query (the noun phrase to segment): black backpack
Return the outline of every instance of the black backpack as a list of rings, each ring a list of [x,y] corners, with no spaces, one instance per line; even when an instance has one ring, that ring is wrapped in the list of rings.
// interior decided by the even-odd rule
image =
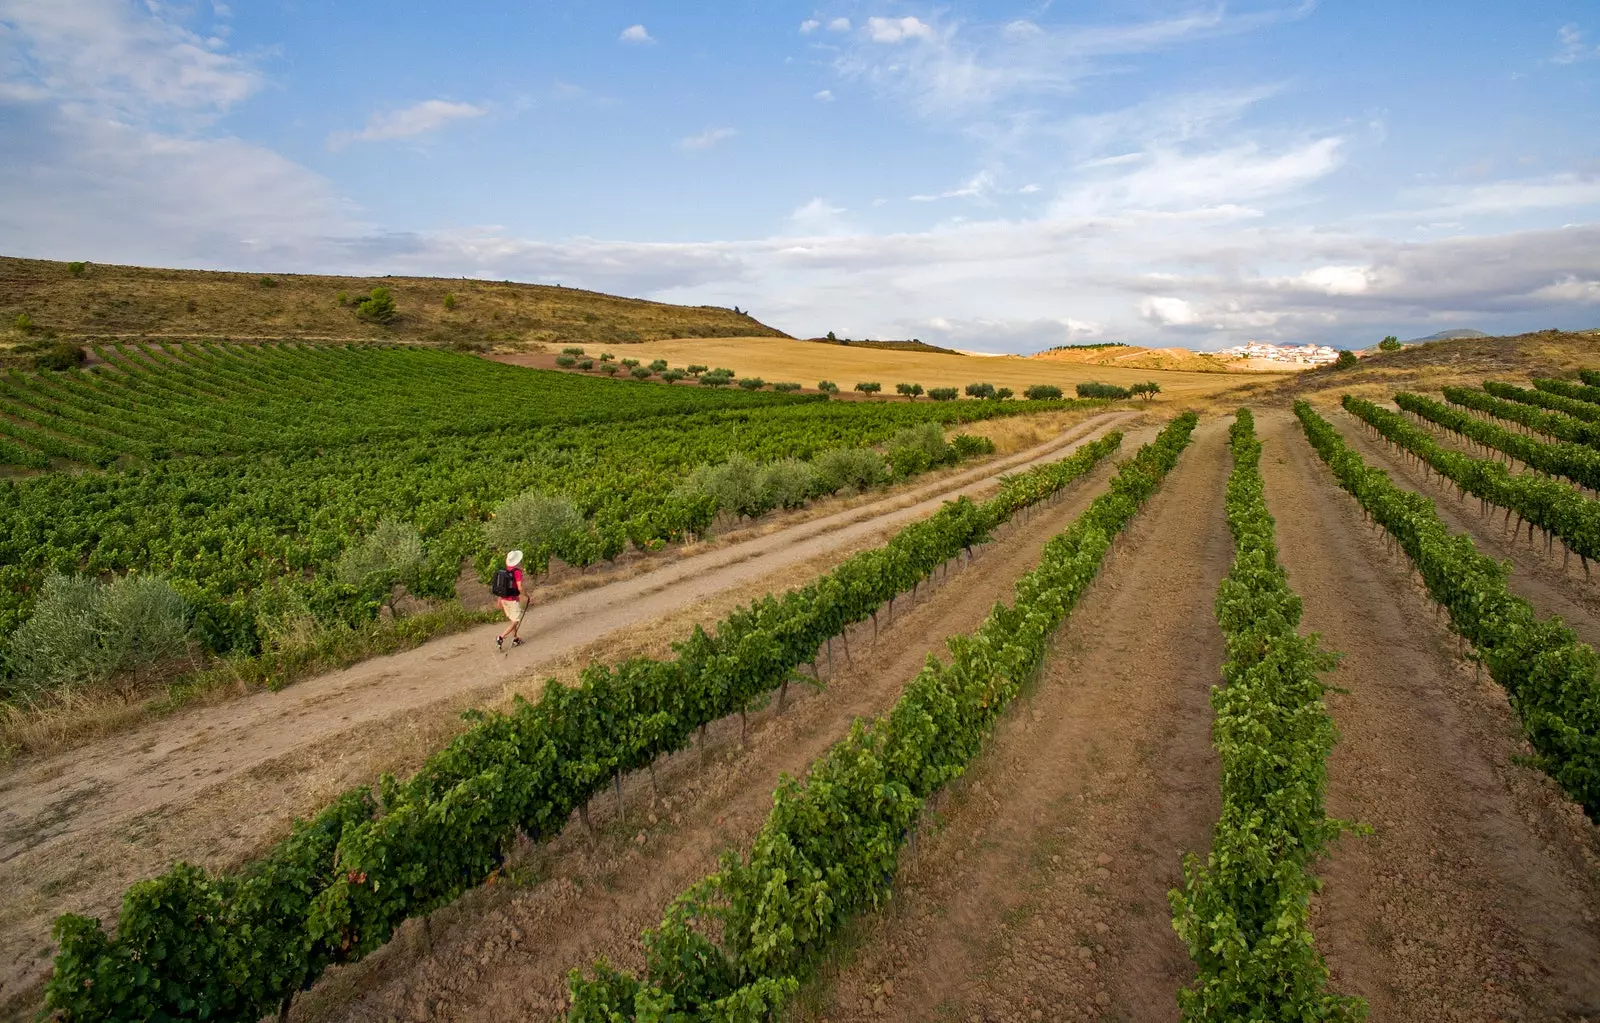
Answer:
[[[496,598],[506,599],[517,598],[520,594],[513,573],[508,569],[502,567],[496,571],[491,584],[491,592]]]

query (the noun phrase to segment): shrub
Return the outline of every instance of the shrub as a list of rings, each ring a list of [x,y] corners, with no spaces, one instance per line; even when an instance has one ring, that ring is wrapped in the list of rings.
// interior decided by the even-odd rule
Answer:
[[[31,333],[35,328],[35,323],[29,314],[22,312],[17,315],[13,321],[13,327],[16,331],[24,333]]]
[[[1080,382],[1075,387],[1077,396],[1081,398],[1090,398],[1119,400],[1128,398],[1132,395],[1128,389],[1115,385],[1096,382]]]
[[[539,571],[548,564],[548,555],[568,550],[589,533],[587,523],[572,500],[564,496],[552,496],[530,489],[506,501],[483,526],[483,536],[488,547],[499,553],[521,548],[525,553],[525,570]]]
[[[951,446],[957,459],[962,460],[982,455],[994,454],[995,448],[994,442],[986,437],[963,434],[957,434],[951,441]]]
[[[577,361],[575,357],[563,354],[556,357],[555,363],[558,367],[569,368],[574,367]]]
[[[105,585],[91,578],[58,574],[48,577],[31,616],[13,632],[7,653],[8,678],[3,684],[8,698],[32,703],[54,691],[102,683],[121,671],[184,651],[189,630],[188,604],[164,578],[152,575],[127,575]]]
[[[955,400],[958,396],[958,389],[954,387],[938,387],[928,389],[927,393],[930,398],[935,401],[946,401]]]
[[[443,299],[443,305],[446,310],[453,310],[457,307],[458,301],[456,297],[453,293],[446,293]]]
[[[652,370],[657,373],[661,373],[667,370],[669,365],[668,361],[664,359],[657,359],[652,361],[649,365]]]
[[[263,288],[275,288],[278,282],[275,278],[268,276],[261,276],[258,281],[258,285]]]
[[[198,302],[193,298],[188,298],[185,304],[186,312],[193,313],[198,310]]]
[[[620,361],[622,366],[631,370],[640,366],[641,364],[640,360],[631,358],[625,358]]]
[[[1151,381],[1147,381],[1130,386],[1128,390],[1131,395],[1148,399],[1152,398],[1162,390],[1158,382]]]
[[[1356,366],[1359,360],[1352,351],[1344,350],[1340,350],[1333,366],[1336,369],[1347,369]]]
[[[742,389],[750,391],[760,390],[766,386],[766,381],[758,377],[753,377],[749,378],[742,378],[737,381],[737,385]]]
[[[86,355],[80,346],[66,342],[57,342],[41,353],[34,357],[33,364],[37,369],[63,371],[78,367],[84,362]]]
[[[796,392],[802,389],[802,385],[796,382],[774,382],[771,386],[774,391],[782,393]]]
[[[735,377],[736,373],[733,369],[724,367],[719,367],[706,371],[711,374],[725,376],[731,379]]]
[[[396,583],[412,589],[424,561],[423,542],[419,532],[409,524],[392,521],[381,521],[371,534],[347,546],[336,566],[335,574],[339,581],[360,588],[381,588],[388,592]]]
[[[881,384],[877,382],[857,382],[854,387],[855,391],[866,394],[873,394],[881,391]]]
[[[1379,344],[1379,350],[1385,352],[1399,351],[1404,347],[1397,337],[1398,336],[1390,335],[1382,339]]]
[[[83,276],[86,270],[86,263],[81,261],[68,262],[68,270],[69,274],[75,277],[79,277]]]
[[[613,376],[620,370],[615,362],[603,362],[598,367],[599,371],[605,374]]]
[[[566,347],[562,349],[562,354],[573,356],[582,356],[586,353],[582,347],[572,346],[574,347]]]
[[[991,398],[995,397],[995,389],[993,385],[988,383],[972,383],[965,386],[964,393],[970,397],[982,399]]]
[[[686,369],[687,373],[692,376],[698,376],[701,374],[706,372],[708,367],[701,365],[689,365]]]
[[[889,463],[897,476],[905,477],[953,460],[954,452],[946,442],[941,428],[936,423],[924,423],[903,428],[893,435],[887,445]]]
[[[599,358],[602,363],[610,362],[614,360],[615,356],[609,352],[604,352],[600,354]]]
[[[720,465],[703,465],[697,468],[674,493],[679,497],[710,496],[719,510],[740,517],[755,517],[772,507],[766,500],[764,470],[744,454],[736,453]]]
[[[834,394],[839,392],[838,385],[834,382],[826,380],[821,380],[818,385],[818,389],[822,392],[828,394]]]
[[[700,384],[704,386],[716,387],[727,386],[732,382],[730,377],[713,374],[707,374],[700,377]]]
[[[760,483],[762,502],[769,507],[793,508],[800,506],[818,490],[818,473],[816,467],[808,462],[795,459],[784,459],[770,463],[762,470]]]
[[[589,358],[582,358],[577,361],[577,367],[582,370],[592,370],[595,365],[594,360]]]
[[[340,307],[344,307],[348,306],[351,300],[350,295],[345,291],[340,290],[336,295],[336,302]]]
[[[876,452],[866,448],[839,448],[825,451],[812,462],[817,470],[817,485],[822,492],[834,493],[846,487],[860,491],[875,485],[885,477],[885,466],[883,458]]]
[[[647,367],[640,365],[636,365],[630,369],[630,374],[636,379],[642,380],[647,379],[654,375],[654,371]]]
[[[1012,398],[1014,394],[1013,390],[1007,387],[997,388],[993,396],[997,400],[1006,400]]]
[[[1025,389],[1024,396],[1030,400],[1051,400],[1060,399],[1064,396],[1061,388],[1053,385],[1036,384]]]
[[[383,324],[391,323],[396,319],[398,314],[391,294],[387,288],[379,287],[372,289],[369,295],[359,301],[356,306],[356,315],[365,321]]]
[[[661,378],[666,381],[671,382],[676,382],[685,378],[686,374],[683,369],[669,369],[661,373]]]
[[[923,387],[918,383],[896,383],[896,392],[912,400],[923,393]]]

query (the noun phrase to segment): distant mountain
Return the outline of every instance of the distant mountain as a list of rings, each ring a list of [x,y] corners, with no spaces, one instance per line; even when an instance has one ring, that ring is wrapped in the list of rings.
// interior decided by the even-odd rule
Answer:
[[[1471,329],[1452,329],[1438,332],[1428,336],[1404,341],[1404,344],[1417,344],[1434,341],[1484,338],[1494,336],[1483,332]]]

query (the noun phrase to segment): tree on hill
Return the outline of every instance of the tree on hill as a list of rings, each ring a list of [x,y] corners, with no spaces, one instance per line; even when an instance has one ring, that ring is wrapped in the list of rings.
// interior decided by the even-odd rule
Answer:
[[[1388,335],[1379,344],[1380,351],[1387,352],[1398,351],[1404,347],[1397,337],[1393,335]]]
[[[1053,385],[1036,384],[1025,389],[1024,396],[1029,400],[1047,400],[1060,399],[1064,396],[1061,388]]]
[[[972,383],[965,386],[964,390],[966,395],[970,397],[982,399],[995,397],[995,386],[989,383],[984,382],[982,383]]]
[[[912,399],[922,394],[924,389],[920,383],[896,383],[896,392],[910,399]]]
[[[1161,392],[1160,384],[1152,380],[1132,385],[1128,389],[1129,393],[1136,397],[1152,398]]]
[[[858,382],[854,388],[857,391],[866,394],[873,394],[881,391],[881,384],[878,382]]]
[[[1340,350],[1333,367],[1337,369],[1345,369],[1354,367],[1359,361],[1356,355],[1352,352],[1348,350]]]
[[[397,318],[398,313],[389,289],[375,286],[366,298],[359,301],[356,307],[356,315],[365,321],[383,324],[390,324]]]

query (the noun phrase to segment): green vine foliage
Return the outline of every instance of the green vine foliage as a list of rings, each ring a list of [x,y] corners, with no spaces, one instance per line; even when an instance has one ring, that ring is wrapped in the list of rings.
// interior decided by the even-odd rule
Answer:
[[[1537,390],[1586,403],[1592,406],[1600,407],[1600,386],[1594,386],[1587,383],[1581,384],[1552,379],[1536,379],[1531,382]]]
[[[856,554],[807,586],[739,608],[709,633],[697,626],[667,662],[638,657],[614,666],[590,664],[576,688],[549,681],[538,703],[519,700],[510,714],[472,713],[476,723],[405,781],[382,777],[375,802],[361,789],[324,811],[249,870],[215,877],[181,863],[163,876],[134,885],[125,896],[115,939],[94,920],[67,914],[55,923],[60,948],[46,993],[48,1006],[69,1020],[187,1019],[256,1021],[315,980],[330,964],[356,960],[385,944],[402,921],[445,904],[491,875],[518,834],[538,842],[559,832],[574,811],[619,773],[643,769],[661,755],[685,748],[698,727],[738,711],[757,697],[787,683],[826,641],[928,576],[944,561],[987,540],[992,530],[1020,509],[1052,495],[1118,449],[1122,436],[1113,432],[1063,459],[1003,480],[998,495],[981,505],[962,498],[900,531],[886,546]]]
[[[1591,490],[1600,488],[1600,453],[1581,444],[1559,442],[1551,443],[1479,418],[1426,397],[1408,392],[1399,392],[1394,396],[1397,407],[1458,436],[1515,459],[1546,475],[1560,476]]]
[[[1327,759],[1337,735],[1323,701],[1326,687],[1319,676],[1334,667],[1337,656],[1319,648],[1317,637],[1297,633],[1302,607],[1277,559],[1273,521],[1266,508],[1259,466],[1261,451],[1249,409],[1240,409],[1230,432],[1234,466],[1226,492],[1226,513],[1237,553],[1216,597],[1215,610],[1227,644],[1221,685],[1213,689],[1214,741],[1222,762],[1222,810],[1207,859],[1187,858],[1184,887],[1170,892],[1176,929],[1197,968],[1197,979],[1178,995],[1185,1021],[1358,1020],[1367,1018],[1366,1002],[1327,991],[1328,972],[1313,943],[1309,922],[1310,897],[1320,886],[1311,868],[1345,825],[1326,816]]]
[[[785,777],[774,795],[774,807],[746,857],[726,853],[719,870],[678,897],[659,926],[645,933],[646,968],[640,977],[598,963],[588,977],[575,970],[571,976],[573,1023],[663,1023],[693,1020],[758,1021],[774,1019],[850,917],[880,907],[889,898],[899,853],[928,797],[965,771],[1004,707],[1038,668],[1049,636],[1090,584],[1111,541],[1156,489],[1187,444],[1197,416],[1185,412],[1134,457],[1074,524],[1047,544],[1038,567],[1017,582],[1013,606],[997,605],[973,634],[950,638],[948,664],[932,657],[886,716],[860,722],[813,765],[804,782]]]
[[[1382,470],[1368,467],[1331,425],[1302,401],[1294,407],[1311,442],[1343,488],[1354,495],[1365,511],[1391,534],[1414,563],[1434,600],[1448,612],[1452,629],[1475,647],[1477,658],[1506,692],[1536,753],[1536,762],[1593,820],[1600,821],[1600,658],[1556,617],[1541,620],[1530,604],[1508,592],[1505,566],[1479,553],[1468,536],[1450,533],[1427,497],[1397,488]]]
[[[1345,395],[1342,403],[1347,410],[1376,430],[1383,438],[1412,455],[1455,484],[1462,497],[1470,494],[1489,504],[1519,515],[1518,529],[1525,522],[1561,539],[1572,552],[1587,561],[1600,556],[1600,502],[1587,498],[1569,484],[1531,472],[1514,473],[1496,460],[1478,458],[1442,447],[1426,430],[1409,423],[1404,417],[1363,399]]]
[[[1592,449],[1600,450],[1600,426],[1569,414],[1503,398],[1476,389],[1446,386],[1441,389],[1445,399],[1455,405],[1499,419],[1514,423],[1534,432],[1563,441],[1585,445]]]
[[[1483,389],[1494,397],[1556,411],[1589,423],[1600,422],[1600,405],[1561,396],[1536,389],[1528,389],[1497,381],[1486,381]]]

